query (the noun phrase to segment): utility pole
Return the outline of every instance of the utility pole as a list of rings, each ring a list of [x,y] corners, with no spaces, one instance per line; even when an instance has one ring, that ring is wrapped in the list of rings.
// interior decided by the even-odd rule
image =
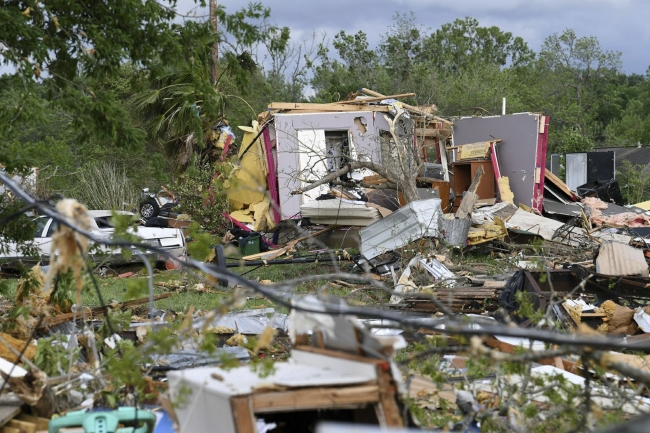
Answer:
[[[219,66],[218,61],[219,57],[218,34],[218,24],[216,12],[217,10],[217,0],[210,0],[210,19],[215,37],[215,42],[212,49],[213,64],[211,73],[212,77],[212,82],[216,87],[219,75]]]

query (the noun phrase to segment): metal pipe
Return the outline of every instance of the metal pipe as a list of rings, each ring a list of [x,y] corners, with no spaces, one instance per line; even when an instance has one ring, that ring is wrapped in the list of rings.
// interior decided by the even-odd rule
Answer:
[[[294,258],[290,259],[270,260],[267,261],[259,260],[241,261],[226,263],[226,268],[231,268],[243,266],[251,266],[270,265],[289,264],[312,263],[319,262],[331,262],[337,260],[345,260],[347,259],[342,259],[327,257],[323,257],[319,258],[315,257],[309,258]]]

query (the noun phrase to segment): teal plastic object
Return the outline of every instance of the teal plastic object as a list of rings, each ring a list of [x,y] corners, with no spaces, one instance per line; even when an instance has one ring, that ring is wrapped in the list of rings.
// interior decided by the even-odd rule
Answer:
[[[83,427],[85,433],[152,433],[155,427],[156,417],[154,413],[150,411],[137,409],[133,407],[121,407],[114,411],[98,411],[92,412],[82,411],[70,412],[65,416],[53,419],[49,422],[48,433],[58,433],[62,428],[79,427]],[[133,423],[137,421],[139,423],[144,422],[144,426],[136,427],[117,428],[120,423]]]

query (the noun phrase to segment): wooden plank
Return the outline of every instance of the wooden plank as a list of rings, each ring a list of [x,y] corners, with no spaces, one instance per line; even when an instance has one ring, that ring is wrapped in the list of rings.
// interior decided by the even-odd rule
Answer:
[[[321,104],[315,103],[295,103],[273,102],[268,105],[268,110],[317,110],[323,112],[328,112],[347,111],[351,112],[360,111],[389,112],[389,106],[377,105],[368,106],[340,104],[340,103]]]
[[[344,352],[336,351],[328,349],[317,348],[312,346],[300,345],[295,345],[293,350],[296,350],[330,356],[343,359],[348,360],[359,362],[369,363],[379,365],[388,365],[387,362],[379,359],[369,358]]]
[[[516,347],[508,343],[503,342],[496,339],[490,336],[485,339],[485,344],[490,347],[498,350],[502,352],[511,354],[515,353]],[[568,371],[572,371],[575,367],[575,362],[561,358],[564,370]],[[556,362],[554,358],[545,358],[535,361],[541,364],[546,365],[556,366]]]
[[[7,424],[10,420],[14,419],[21,411],[22,401],[13,393],[3,395],[0,399],[0,426]]]
[[[444,130],[433,128],[416,128],[416,136],[419,137],[438,137],[443,136],[442,132],[446,132],[446,130]],[[427,144],[427,141],[425,141],[425,144]]]
[[[15,418],[22,421],[29,422],[36,425],[36,430],[39,431],[44,430],[48,430],[49,423],[49,419],[40,417],[33,416],[21,413]]]
[[[255,413],[317,409],[344,407],[361,404],[374,403],[380,400],[379,385],[363,385],[361,386],[353,386],[333,388],[311,388],[287,391],[260,393],[252,395],[253,409]]]
[[[25,433],[35,433],[36,431],[36,424],[31,423],[24,421],[13,419],[8,424],[9,427],[13,427]]]
[[[392,377],[389,371],[378,369],[378,376],[380,388],[379,399],[380,397],[380,406],[383,413],[386,426],[391,427],[403,427],[404,423],[396,399],[396,386]]]
[[[368,102],[372,102],[379,101],[386,99],[398,99],[417,96],[415,93],[403,93],[405,94],[390,95],[386,96],[357,99],[339,102],[339,104],[363,104]]]
[[[458,160],[477,159],[482,159],[487,158],[488,152],[493,144],[503,141],[501,140],[495,140],[493,141],[488,141],[472,143],[451,147],[449,149],[458,148]]]
[[[0,433],[22,433],[20,429],[13,427],[7,426],[5,426],[0,429]]]
[[[256,422],[254,416],[251,396],[235,396],[230,399],[236,433],[256,433]]]
[[[254,254],[242,257],[242,260],[271,260],[276,258],[286,253],[289,249],[285,247],[284,248],[280,248],[276,250],[272,250],[264,252]]]
[[[563,192],[570,198],[574,201],[577,201],[577,197],[565,183],[551,172],[550,170],[546,170],[544,176],[546,180],[547,180]]]

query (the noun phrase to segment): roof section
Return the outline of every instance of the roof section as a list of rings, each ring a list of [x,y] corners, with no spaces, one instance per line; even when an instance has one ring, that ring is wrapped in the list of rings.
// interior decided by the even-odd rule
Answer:
[[[600,147],[593,150],[597,152],[614,151],[615,155],[616,166],[619,166],[620,162],[626,160],[635,165],[640,165],[644,166],[642,172],[650,175],[650,147]]]

